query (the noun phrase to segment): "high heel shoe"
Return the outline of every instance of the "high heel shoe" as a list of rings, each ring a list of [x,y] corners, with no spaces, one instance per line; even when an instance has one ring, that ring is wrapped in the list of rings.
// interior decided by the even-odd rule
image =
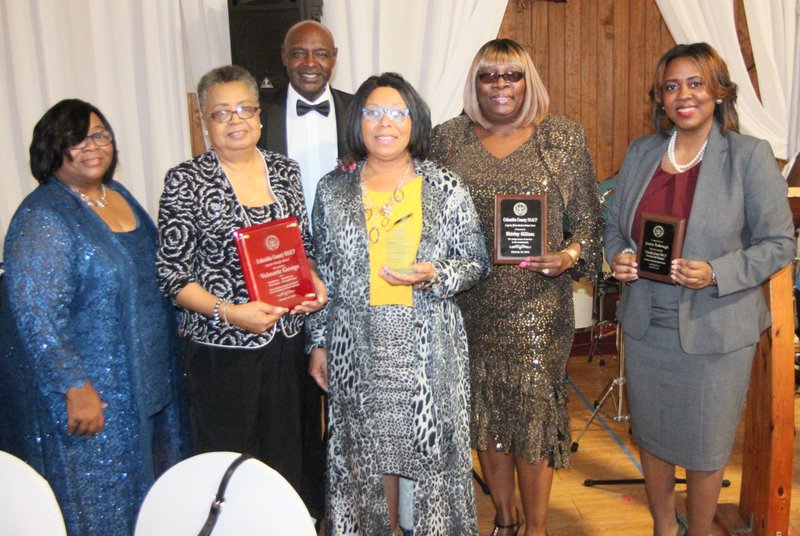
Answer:
[[[519,510],[515,508],[517,521],[514,523],[508,525],[504,525],[500,524],[496,515],[494,522],[494,529],[490,536],[498,536],[499,531],[505,529],[514,529],[512,536],[517,536],[519,530],[522,524],[522,522],[519,511]]]
[[[688,536],[688,527],[685,520],[676,512],[676,519],[678,522],[678,528],[675,536]]]

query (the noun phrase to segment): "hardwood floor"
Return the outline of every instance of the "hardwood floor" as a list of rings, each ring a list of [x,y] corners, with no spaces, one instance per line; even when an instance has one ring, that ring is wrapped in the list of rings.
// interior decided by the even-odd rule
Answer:
[[[578,452],[574,454],[572,467],[557,472],[553,485],[547,526],[550,536],[592,536],[597,535],[652,536],[652,528],[643,485],[622,485],[587,487],[583,485],[585,479],[641,478],[636,447],[628,431],[628,423],[613,422],[613,406],[610,401],[605,404],[600,418],[595,420],[581,441]],[[599,366],[597,359],[588,364],[585,356],[570,357],[568,371],[572,385],[570,392],[570,427],[574,439],[581,430],[591,414],[593,401],[600,395],[604,387],[617,373],[617,358],[606,358],[606,367]],[[731,481],[731,486],[722,490],[720,501],[737,503],[740,489],[742,430],[740,426],[732,456],[727,468],[725,478]],[[494,509],[488,496],[476,485],[480,536],[492,533]],[[800,482],[800,463],[795,462],[792,492],[791,533],[800,535]],[[678,484],[679,510],[685,514],[685,486]],[[795,428],[799,422],[800,399],[795,398]],[[475,468],[480,471],[477,456],[473,453]],[[711,534],[722,535],[722,531],[716,527]],[[796,461],[799,450],[795,443],[794,452]]]

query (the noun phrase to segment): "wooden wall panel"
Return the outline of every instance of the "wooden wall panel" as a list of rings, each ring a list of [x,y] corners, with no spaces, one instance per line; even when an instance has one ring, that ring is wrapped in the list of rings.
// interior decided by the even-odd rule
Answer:
[[[653,68],[645,65],[644,46],[632,46],[630,50],[628,61],[629,90],[628,99],[631,103],[638,102],[640,107],[642,102],[646,102],[644,96],[647,91],[647,71]],[[629,22],[630,42],[640,44],[645,42],[645,3],[638,0],[633,0],[630,4],[630,15]],[[630,107],[628,117],[628,138],[634,138],[644,133],[647,123],[646,116],[643,116],[644,109],[638,109],[635,105]]]
[[[575,24],[566,24],[564,35],[565,57],[564,65],[565,83],[565,102],[564,115],[571,117],[581,117],[581,95],[577,92],[568,90],[568,88],[581,87],[581,53],[583,49],[581,36],[583,28],[581,17],[580,3],[574,2],[566,4],[565,20],[573,20]]]
[[[634,43],[631,38],[630,27],[631,3],[641,2],[641,0],[618,0],[614,1],[612,30],[614,44],[612,61],[613,69],[613,128],[611,161],[614,163],[623,161],[629,137],[628,123],[631,93],[630,88],[631,79],[630,60],[634,50],[641,43]],[[606,177],[614,174],[617,168],[616,166],[607,170],[601,177]]]
[[[598,57],[597,48],[598,25],[596,24],[597,16],[597,2],[580,2],[581,10],[581,27],[583,39],[580,52],[581,62],[581,82],[578,88],[592,88],[592,90],[575,91],[581,103],[581,112],[579,121],[584,127],[590,152],[593,156],[598,155],[598,122],[597,118],[598,100],[598,79],[596,66]]]
[[[598,40],[596,44],[598,51],[597,67],[598,71],[598,86],[594,89],[599,92],[597,105],[598,123],[598,154],[594,156],[597,174],[600,179],[608,178],[616,167],[612,161],[613,149],[613,139],[616,135],[614,121],[615,90],[614,85],[614,43],[613,39],[614,7],[614,0],[598,0],[598,19],[595,23],[599,24]]]
[[[567,96],[566,77],[566,41],[565,37],[566,31],[566,7],[562,5],[562,9],[554,9],[548,10],[548,42],[550,47],[548,68],[549,88],[553,88],[552,97],[555,104],[553,112],[564,116]]]
[[[499,36],[515,39],[529,51],[550,95],[552,113],[563,115],[583,125],[599,179],[607,178],[617,171],[623,160],[626,148],[632,139],[649,133],[649,102],[647,96],[653,69],[659,57],[674,43],[654,0],[567,0],[566,4],[539,0],[509,0]]]

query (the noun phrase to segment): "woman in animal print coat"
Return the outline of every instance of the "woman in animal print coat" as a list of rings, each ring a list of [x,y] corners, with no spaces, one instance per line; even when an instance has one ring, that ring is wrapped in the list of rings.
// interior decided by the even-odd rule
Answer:
[[[329,172],[318,185],[313,213],[314,243],[320,275],[329,289],[329,307],[308,317],[308,348],[311,352],[310,373],[329,394],[328,490],[328,535],[385,535],[398,533],[398,484],[401,480],[413,489],[413,532],[425,536],[477,534],[469,444],[469,378],[466,333],[454,295],[475,285],[489,274],[490,264],[471,198],[454,174],[426,160],[430,149],[430,119],[428,106],[400,75],[386,73],[369,78],[359,89],[347,113],[347,143],[356,163],[348,169]],[[406,251],[406,259],[397,259],[399,251]]]

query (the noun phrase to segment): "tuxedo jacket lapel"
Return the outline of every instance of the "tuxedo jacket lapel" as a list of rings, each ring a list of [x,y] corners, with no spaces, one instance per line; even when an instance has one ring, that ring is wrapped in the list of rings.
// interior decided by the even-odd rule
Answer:
[[[288,86],[261,99],[261,121],[263,125],[262,135],[259,146],[265,149],[287,155],[286,126],[286,114],[288,91]],[[345,151],[344,144],[346,127],[345,122],[346,111],[353,96],[330,87],[333,100],[336,118],[338,156],[342,157]]]

